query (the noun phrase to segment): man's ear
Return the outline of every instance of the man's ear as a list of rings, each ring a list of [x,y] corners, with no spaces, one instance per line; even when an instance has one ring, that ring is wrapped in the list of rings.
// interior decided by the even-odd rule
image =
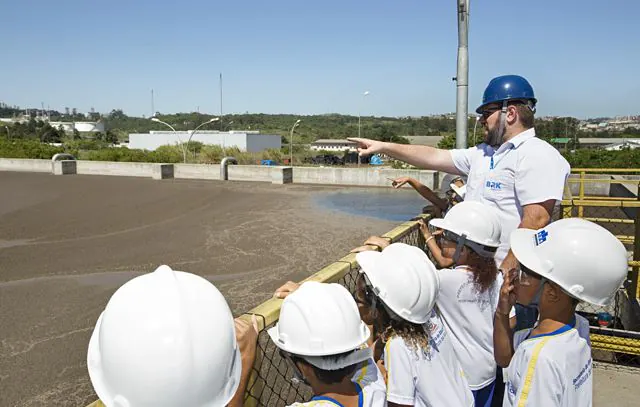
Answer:
[[[515,124],[518,120],[518,111],[516,106],[514,105],[509,105],[507,108],[506,118],[506,122],[511,125]]]

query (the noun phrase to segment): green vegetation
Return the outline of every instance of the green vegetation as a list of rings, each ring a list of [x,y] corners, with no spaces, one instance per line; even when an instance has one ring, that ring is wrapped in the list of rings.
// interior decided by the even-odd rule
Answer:
[[[625,149],[618,151],[610,151],[598,149],[587,149],[564,153],[562,154],[568,161],[572,168],[637,168],[640,162],[640,149],[630,150],[632,149]]]
[[[76,120],[102,120],[108,130],[104,133],[81,134],[76,131],[68,134],[34,118],[23,124],[0,125],[0,156],[15,158],[49,158],[56,153],[68,152],[80,159],[139,162],[183,162],[182,146],[164,146],[152,152],[117,147],[118,142],[126,141],[129,133],[146,132],[153,130],[167,130],[166,126],[152,121],[148,118],[127,116],[122,110],[114,109],[107,116],[75,114],[67,116],[57,112],[49,111],[51,120],[71,121]],[[246,153],[233,148],[222,149],[218,146],[205,146],[197,142],[191,142],[188,147],[188,161],[199,163],[217,163],[226,155],[233,155],[242,163],[257,163],[264,158],[281,162],[289,157],[289,138],[291,127],[296,120],[301,119],[301,125],[297,127],[294,136],[294,164],[300,164],[315,154],[303,146],[319,139],[356,137],[358,133],[358,117],[336,114],[301,116],[282,114],[236,114],[223,116],[220,121],[207,125],[202,129],[221,130],[259,130],[263,133],[281,135],[282,150],[270,150],[259,153]],[[406,136],[422,135],[443,136],[439,148],[453,148],[455,144],[455,118],[443,115],[426,117],[361,117],[361,133],[364,137],[407,144]],[[617,168],[637,165],[640,160],[640,150],[630,151],[578,150],[574,153],[562,152],[573,166],[586,167],[613,167]],[[573,137],[609,137],[613,136],[638,137],[640,130],[630,130],[624,134],[611,134],[603,132],[577,132],[578,120],[574,118],[557,118],[550,120],[536,120],[536,132],[539,137],[549,140],[556,137],[567,137],[572,140],[563,148],[573,150]],[[158,113],[157,118],[170,124],[177,130],[190,130],[215,116],[196,113],[182,113],[166,115]],[[478,126],[475,141],[473,137],[474,118],[468,121],[468,146],[481,141],[484,131]],[[4,107],[0,111],[0,116],[5,117],[24,113],[21,109]],[[53,147],[52,143],[62,143]]]

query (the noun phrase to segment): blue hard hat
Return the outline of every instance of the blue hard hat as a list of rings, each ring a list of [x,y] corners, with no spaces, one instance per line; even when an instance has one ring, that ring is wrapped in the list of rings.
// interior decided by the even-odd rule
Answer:
[[[481,114],[484,107],[489,104],[497,102],[501,102],[511,100],[530,100],[535,105],[537,101],[535,97],[533,89],[529,82],[523,77],[516,75],[504,75],[492,79],[484,91],[481,105],[476,109],[476,113]]]

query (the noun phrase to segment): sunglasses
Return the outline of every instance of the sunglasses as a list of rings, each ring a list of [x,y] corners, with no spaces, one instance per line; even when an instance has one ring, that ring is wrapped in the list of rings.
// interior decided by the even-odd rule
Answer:
[[[494,113],[501,110],[501,107],[499,106],[493,106],[495,107],[490,107],[481,111],[481,114],[482,118],[486,120],[487,119]]]

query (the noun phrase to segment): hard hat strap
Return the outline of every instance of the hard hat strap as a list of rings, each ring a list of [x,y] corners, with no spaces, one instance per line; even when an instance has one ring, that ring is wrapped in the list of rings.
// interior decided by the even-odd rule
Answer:
[[[455,265],[458,265],[458,263],[461,253],[462,249],[465,245],[467,238],[465,234],[462,234],[461,236],[457,238],[457,242],[455,251],[452,259],[453,259]]]
[[[293,377],[290,378],[291,382],[297,385],[302,383],[310,387],[310,383],[306,379],[296,364],[293,355],[286,351],[280,350],[280,355],[283,359],[288,360],[293,370]]]
[[[544,287],[544,285],[547,281],[547,279],[543,277],[541,277],[540,285],[539,286],[533,299],[530,304],[532,306],[536,306],[536,308],[539,304]]]

